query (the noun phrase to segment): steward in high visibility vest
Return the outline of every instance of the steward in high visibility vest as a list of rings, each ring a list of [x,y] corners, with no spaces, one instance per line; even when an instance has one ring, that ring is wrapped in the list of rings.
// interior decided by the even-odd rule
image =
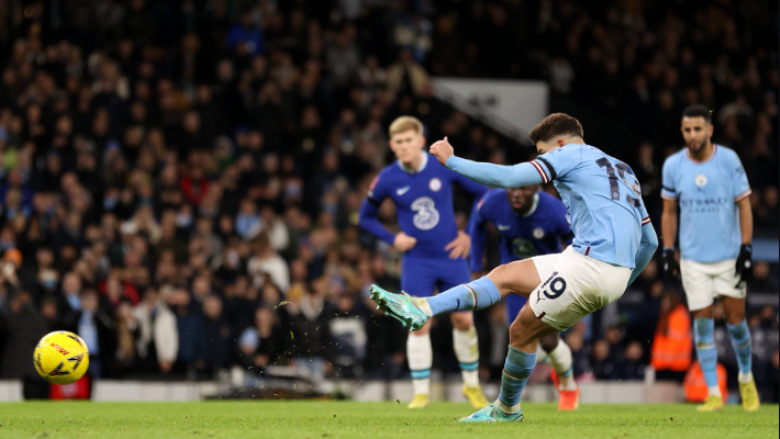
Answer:
[[[667,292],[662,299],[661,306],[661,312],[651,351],[651,364],[656,371],[665,371],[684,372],[688,370],[692,361],[692,346],[691,323],[690,315],[687,309],[681,302],[677,293]]]

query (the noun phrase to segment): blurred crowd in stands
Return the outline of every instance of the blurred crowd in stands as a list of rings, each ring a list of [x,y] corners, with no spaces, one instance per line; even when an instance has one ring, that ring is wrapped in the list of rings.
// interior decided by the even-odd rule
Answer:
[[[398,115],[411,114],[425,122],[429,140],[447,135],[462,156],[502,163],[533,153],[435,98],[428,75],[544,79],[555,90],[639,133],[647,142],[628,146],[637,150],[637,169],[648,207],[659,205],[660,166],[665,156],[683,145],[677,129],[681,107],[699,101],[715,109],[716,140],[737,150],[748,169],[757,226],[778,231],[778,94],[777,5],[756,1],[691,2],[597,1],[579,5],[572,1],[298,0],[281,1],[169,0],[36,1],[0,2],[0,378],[38,382],[31,358],[37,340],[52,329],[72,330],[86,340],[91,352],[90,372],[94,378],[211,379],[219,371],[236,365],[260,376],[272,365],[288,365],[311,377],[405,378],[405,333],[395,321],[378,314],[365,292],[372,282],[397,291],[401,256],[357,227],[357,213],[372,177],[392,159],[387,144],[386,126]],[[654,344],[674,325],[690,324],[679,286],[667,284],[654,262],[637,282],[627,300],[578,324],[564,336],[575,354],[575,373],[581,379],[644,380]],[[778,314],[772,301],[749,309],[758,379],[768,401],[778,399]],[[483,378],[497,377],[505,356],[508,323],[501,305],[477,314]],[[446,374],[459,372],[449,341],[448,319],[439,319],[434,330],[435,368]],[[777,266],[758,261],[751,291],[778,293]],[[719,327],[720,360],[733,372],[736,364],[723,327]],[[455,204],[463,228],[471,201],[459,195]],[[393,204],[384,204],[380,215],[395,230]],[[681,381],[691,356],[682,371],[670,370],[669,378]],[[498,261],[495,250],[487,256],[492,266]]]

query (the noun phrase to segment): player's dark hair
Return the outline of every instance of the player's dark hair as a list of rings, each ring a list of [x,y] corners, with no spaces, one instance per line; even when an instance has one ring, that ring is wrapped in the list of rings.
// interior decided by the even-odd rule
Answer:
[[[711,123],[712,117],[712,111],[707,107],[701,104],[696,104],[686,107],[683,111],[683,118],[703,117],[707,123]]]
[[[575,118],[563,113],[553,113],[548,116],[533,128],[529,134],[530,139],[534,145],[539,142],[547,141],[557,136],[578,136],[584,139],[584,134],[583,129],[579,121]]]

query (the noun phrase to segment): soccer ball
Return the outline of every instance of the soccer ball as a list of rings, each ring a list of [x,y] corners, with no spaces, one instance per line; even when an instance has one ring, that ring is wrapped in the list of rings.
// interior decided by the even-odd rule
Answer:
[[[86,343],[76,334],[65,331],[54,331],[43,337],[36,346],[34,353],[34,363],[37,371],[43,379],[51,383],[60,385],[73,383],[82,377],[86,372],[89,365],[89,353]]]

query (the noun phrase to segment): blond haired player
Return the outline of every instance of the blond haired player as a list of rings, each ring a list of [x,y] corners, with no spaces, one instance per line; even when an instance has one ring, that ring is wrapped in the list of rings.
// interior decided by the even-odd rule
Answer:
[[[413,297],[428,297],[433,295],[435,290],[443,291],[470,280],[470,271],[466,260],[470,247],[470,237],[457,228],[453,206],[452,183],[457,183],[477,200],[487,191],[486,187],[447,169],[423,149],[425,145],[422,123],[416,118],[406,116],[396,119],[390,126],[390,147],[397,158],[396,162],[383,169],[373,182],[360,211],[360,226],[404,253],[401,280],[402,289]],[[479,353],[477,336],[471,311],[451,313],[453,328],[454,349],[460,365],[464,382],[463,392],[473,407],[485,407],[486,402],[479,385],[478,374]],[[430,376],[433,356],[430,335],[430,323],[410,333],[407,343],[407,356],[412,376],[415,395],[408,407],[421,408],[429,406]],[[391,198],[395,205],[401,232],[395,234],[386,229],[377,218],[379,207],[386,198]]]

